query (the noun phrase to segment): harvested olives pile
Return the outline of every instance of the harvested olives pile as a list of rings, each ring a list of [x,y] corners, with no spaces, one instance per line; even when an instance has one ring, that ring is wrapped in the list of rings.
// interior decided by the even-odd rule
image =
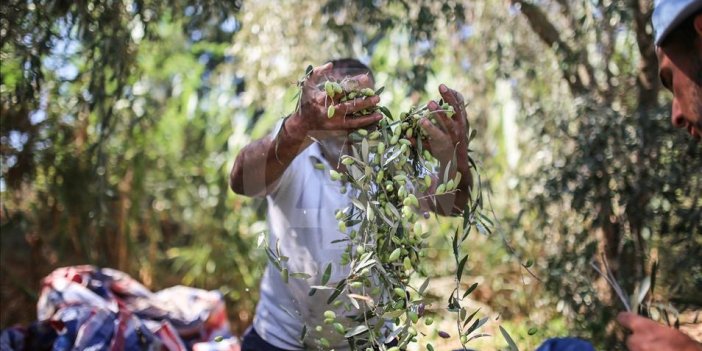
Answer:
[[[340,191],[346,193],[346,183],[350,184],[351,206],[336,211],[339,232],[348,234],[341,242],[347,244],[340,263],[349,267],[347,278],[329,285],[332,266],[327,265],[320,286],[313,286],[310,297],[320,290],[333,290],[328,300],[329,308],[324,315],[324,325],[305,326],[300,339],[309,344],[308,327],[318,331],[333,330],[345,336],[354,350],[382,350],[397,351],[405,348],[411,343],[420,343],[420,349],[434,350],[433,344],[421,341],[422,331],[434,323],[425,294],[429,281],[427,277],[420,286],[409,285],[412,275],[425,276],[422,265],[427,249],[426,239],[431,235],[418,220],[422,217],[429,218],[428,208],[436,205],[436,195],[455,192],[462,176],[459,171],[453,178],[449,178],[449,165],[445,174],[436,174],[440,166],[437,159],[417,141],[424,140],[425,134],[418,122],[425,117],[435,123],[432,113],[426,105],[414,107],[395,116],[385,107],[379,106],[359,112],[358,115],[366,115],[378,110],[384,115],[374,130],[358,129],[349,136],[351,140],[350,153],[341,157],[342,171],[330,170],[331,180],[343,182]],[[456,265],[455,287],[448,300],[447,310],[457,315],[457,329],[454,333],[464,346],[472,339],[487,335],[478,332],[489,318],[475,319],[478,310],[470,313],[460,303],[476,288],[477,283],[466,288],[460,281],[468,255],[462,252],[461,244],[474,226],[483,231],[492,224],[482,212],[482,195],[479,185],[473,187],[473,194],[464,210],[462,225],[456,228],[452,238],[452,250]],[[347,101],[362,96],[368,97],[382,93],[382,89],[355,89],[344,81],[329,80],[319,87],[327,92],[329,100]],[[329,341],[324,338],[312,341],[320,349],[329,349]],[[453,108],[441,100],[439,104],[449,117],[454,114]],[[334,106],[329,103],[328,118],[335,118]],[[443,338],[452,338],[451,332],[439,331],[438,335]],[[388,348],[384,345],[396,339],[398,346]],[[276,259],[275,253],[269,249],[269,258]],[[343,316],[338,313],[341,307],[347,312]],[[304,273],[296,273],[298,277],[304,278]]]

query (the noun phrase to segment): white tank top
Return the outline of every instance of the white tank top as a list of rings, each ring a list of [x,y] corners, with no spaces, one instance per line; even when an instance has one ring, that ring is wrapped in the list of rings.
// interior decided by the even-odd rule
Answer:
[[[315,340],[324,337],[330,341],[331,347],[338,351],[348,349],[348,344],[342,335],[323,323],[325,310],[333,310],[341,317],[344,313],[343,309],[336,309],[326,303],[333,290],[318,290],[314,296],[309,296],[311,285],[321,285],[322,275],[328,264],[332,262],[332,274],[327,286],[333,286],[348,275],[348,266],[340,266],[341,256],[346,247],[347,242],[331,243],[335,240],[346,238],[345,234],[339,232],[335,211],[351,205],[349,197],[340,193],[341,183],[330,179],[329,172],[331,167],[324,157],[318,144],[313,143],[297,156],[283,174],[275,190],[267,197],[269,246],[275,250],[276,242],[280,246],[281,254],[288,257],[287,266],[290,273],[299,272],[310,274],[311,278],[304,280],[290,277],[288,283],[284,283],[278,270],[269,262],[261,282],[259,301],[254,319],[254,328],[263,339],[274,346],[289,350],[301,350],[311,348]],[[307,325],[306,347],[300,340],[303,325]],[[314,330],[316,325],[324,325],[324,331],[319,333]],[[318,163],[325,165],[323,170],[313,167]],[[344,317],[336,319],[343,324]]]

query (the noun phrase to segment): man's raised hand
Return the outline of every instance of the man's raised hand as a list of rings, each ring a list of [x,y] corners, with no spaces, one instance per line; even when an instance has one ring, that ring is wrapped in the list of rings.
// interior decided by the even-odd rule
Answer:
[[[341,102],[342,94],[336,94],[330,97],[324,89],[320,89],[320,85],[333,78],[333,66],[331,62],[321,66],[315,67],[310,75],[303,83],[299,109],[290,117],[296,128],[291,128],[297,133],[308,133],[317,131],[348,132],[371,125],[383,118],[379,112],[374,112],[364,116],[356,117],[350,117],[355,113],[366,109],[370,109],[377,105],[380,100],[378,95],[366,96],[361,94],[356,98]],[[359,88],[372,87],[373,83],[370,77],[364,73],[347,79],[347,81],[358,86]],[[329,116],[330,106],[334,106],[332,116]]]

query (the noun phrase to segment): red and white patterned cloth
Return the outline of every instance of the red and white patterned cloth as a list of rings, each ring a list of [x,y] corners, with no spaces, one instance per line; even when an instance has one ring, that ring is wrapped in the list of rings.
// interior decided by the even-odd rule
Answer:
[[[106,350],[239,351],[239,342],[231,333],[222,296],[218,291],[209,291],[182,286],[176,286],[153,293],[125,273],[112,269],[84,265],[59,268],[43,279],[41,293],[37,306],[38,324],[49,325],[55,333],[42,333],[42,338],[56,338],[52,340],[42,340],[41,344],[52,345],[52,350]],[[37,345],[36,341],[23,339],[22,335],[32,335],[15,330],[4,330],[0,339],[0,345],[11,350],[23,350],[32,345]]]

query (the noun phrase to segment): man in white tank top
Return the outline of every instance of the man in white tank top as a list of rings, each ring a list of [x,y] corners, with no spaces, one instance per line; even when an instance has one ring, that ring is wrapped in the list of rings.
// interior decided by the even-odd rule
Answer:
[[[278,269],[269,264],[261,282],[261,294],[252,326],[244,337],[243,350],[271,351],[313,349],[317,347],[314,341],[324,337],[329,343],[328,349],[343,350],[349,349],[348,343],[341,334],[331,331],[317,332],[314,327],[323,324],[325,310],[335,310],[327,301],[331,291],[322,289],[309,297],[311,285],[321,285],[321,277],[327,265],[332,264],[332,275],[327,285],[332,285],[349,275],[347,268],[339,263],[346,244],[333,244],[334,240],[345,238],[345,234],[339,231],[335,211],[350,205],[350,188],[343,195],[339,189],[347,185],[329,179],[330,170],[339,170],[339,158],[344,152],[348,134],[356,129],[370,127],[381,119],[382,115],[376,112],[361,117],[345,118],[350,114],[377,105],[381,98],[374,96],[336,103],[335,114],[331,119],[327,115],[328,102],[326,93],[317,87],[328,78],[338,79],[351,76],[361,88],[374,86],[373,75],[369,68],[355,59],[341,59],[316,68],[303,85],[300,108],[281,122],[273,133],[246,146],[238,155],[231,174],[230,185],[235,192],[248,196],[267,197],[268,234],[270,247],[280,246],[281,254],[290,258],[286,263],[289,272],[303,272],[311,275],[310,279],[289,279],[285,282]],[[444,115],[441,126],[431,125],[427,119],[422,125],[434,141],[432,151],[440,161],[450,160],[457,148],[456,165],[450,171],[453,177],[458,170],[464,175],[458,187],[457,195],[451,194],[439,200],[439,207],[431,209],[440,214],[456,214],[465,206],[469,193],[471,180],[467,151],[467,122],[462,96],[442,84],[439,90],[444,100],[454,105],[455,115],[449,118]],[[304,325],[308,331],[306,340],[299,340]],[[438,105],[433,101],[429,109],[438,110]],[[336,310],[338,316],[343,314],[343,310]]]

